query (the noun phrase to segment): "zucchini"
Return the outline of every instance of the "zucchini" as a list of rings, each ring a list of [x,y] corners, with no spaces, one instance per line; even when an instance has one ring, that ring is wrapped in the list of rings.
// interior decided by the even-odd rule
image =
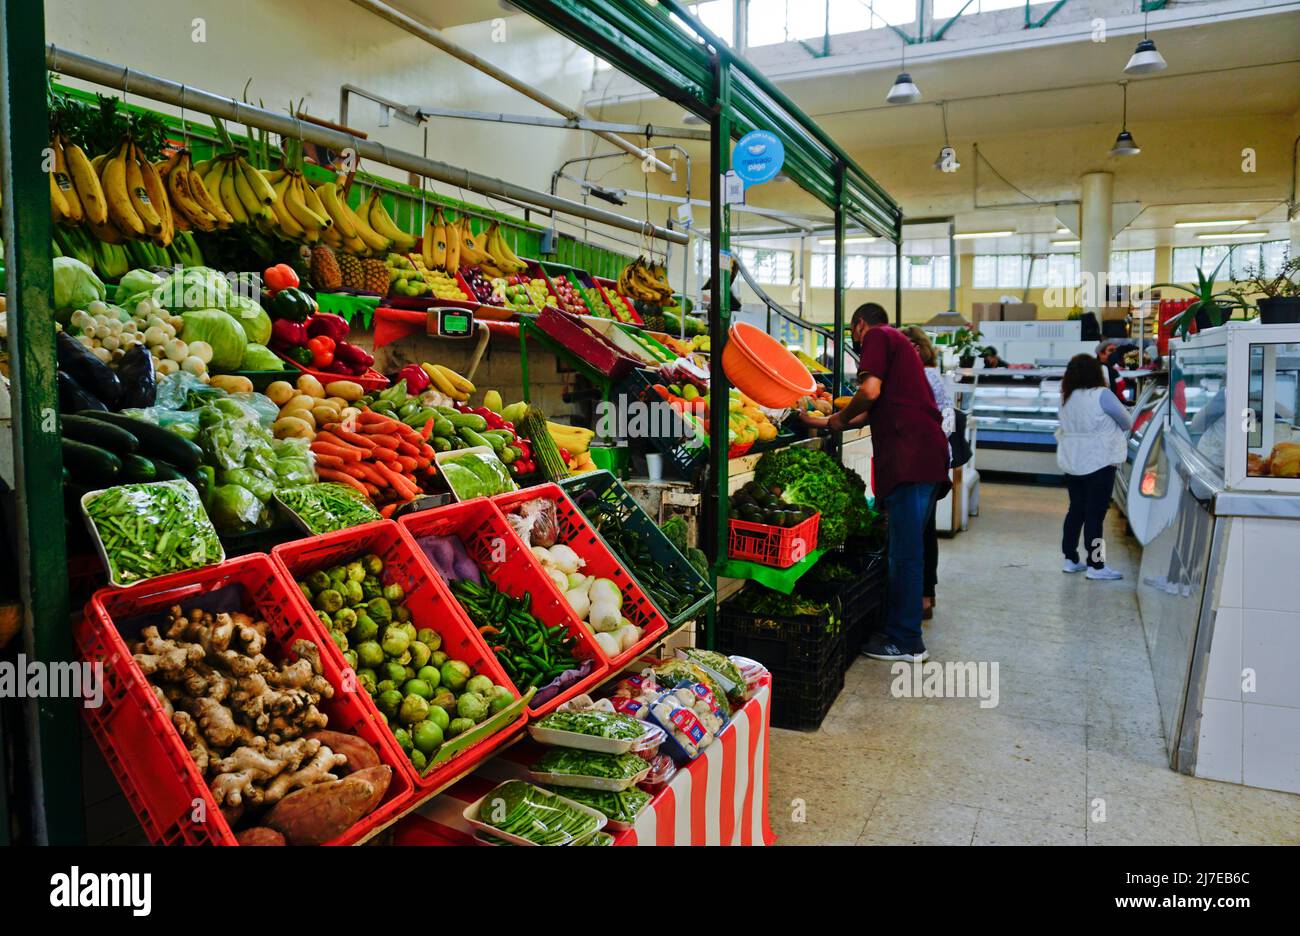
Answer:
[[[448,437],[440,435],[433,435],[429,440],[429,444],[434,448],[435,452],[446,452],[453,450],[453,444]]]
[[[61,420],[61,433],[64,438],[99,447],[123,456],[135,453],[139,447],[138,439],[129,431],[116,425],[100,420],[78,415],[64,415]]]
[[[457,413],[456,415],[447,417],[457,430],[467,428],[476,432],[481,432],[487,430],[487,423],[485,418],[473,413]]]
[[[127,482],[151,482],[159,479],[157,467],[154,462],[142,456],[135,454],[128,454],[122,457],[122,479]]]
[[[154,424],[119,413],[92,411],[85,411],[80,415],[103,421],[125,429],[139,440],[141,454],[156,460],[160,459],[169,463],[185,474],[194,471],[201,464],[202,452],[196,444],[168,430]]]
[[[156,460],[153,462],[155,470],[155,478],[152,480],[162,481],[191,480],[171,465],[165,462]]]
[[[100,447],[68,439],[62,439],[63,461],[74,481],[78,481],[101,487],[112,485],[122,473],[122,461],[116,454]]]
[[[469,427],[460,427],[458,431],[459,436],[465,443],[467,447],[486,446],[494,451],[498,450],[486,439],[473,429]]]

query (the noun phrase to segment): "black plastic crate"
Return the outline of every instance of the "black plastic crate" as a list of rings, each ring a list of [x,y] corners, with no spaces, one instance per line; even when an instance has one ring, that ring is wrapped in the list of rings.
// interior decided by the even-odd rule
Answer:
[[[830,608],[821,614],[781,616],[763,614],[747,610],[739,606],[735,598],[720,606],[717,622],[716,646],[719,651],[748,657],[761,663],[774,673],[794,676],[802,683],[810,683],[822,673],[837,653],[842,655],[843,629],[842,611],[837,600],[832,599]]]
[[[666,469],[678,479],[693,481],[697,472],[707,459],[708,446],[691,437],[678,438],[654,433],[643,440],[664,456]],[[616,395],[625,395],[629,400],[648,404],[660,404],[667,409],[668,405],[652,387],[657,381],[654,372],[644,369],[635,369],[617,386]],[[690,423],[678,414],[675,418],[680,419],[689,427]]]
[[[772,671],[772,701],[770,718],[772,726],[791,730],[816,731],[844,687],[846,666],[844,662],[846,647],[846,636],[841,632],[823,670],[817,674],[784,671],[778,668]]]

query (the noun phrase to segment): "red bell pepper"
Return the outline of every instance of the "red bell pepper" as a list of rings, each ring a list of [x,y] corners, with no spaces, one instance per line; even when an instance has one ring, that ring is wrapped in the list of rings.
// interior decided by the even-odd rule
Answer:
[[[300,283],[297,273],[287,264],[281,263],[268,268],[263,272],[263,283],[268,292],[272,295],[281,290],[287,288],[298,287]]]
[[[301,323],[283,319],[277,319],[272,324],[270,346],[273,350],[286,351],[291,348],[306,346],[309,339],[306,326]]]
[[[324,335],[336,342],[346,339],[350,331],[348,323],[341,317],[335,314],[318,312],[307,321],[307,328],[310,338]]]
[[[397,375],[397,380],[405,380],[408,393],[418,395],[428,388],[431,382],[429,375],[417,364],[411,364],[402,368]]]
[[[313,358],[312,367],[321,370],[328,369],[334,363],[335,351],[336,346],[334,340],[326,335],[318,335],[307,342],[308,349],[312,352]]]
[[[567,465],[571,459],[571,455],[566,448],[560,447],[559,452],[560,456]]]

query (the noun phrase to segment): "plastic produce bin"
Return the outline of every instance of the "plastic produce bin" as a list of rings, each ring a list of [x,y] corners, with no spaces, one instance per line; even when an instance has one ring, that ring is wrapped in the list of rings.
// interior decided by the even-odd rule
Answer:
[[[418,539],[427,536],[455,535],[462,541],[468,553],[495,587],[513,598],[531,595],[531,613],[547,627],[563,627],[575,637],[575,658],[594,661],[591,672],[549,699],[527,707],[528,715],[535,718],[552,710],[572,697],[585,692],[602,681],[609,668],[592,635],[576,617],[529,549],[519,538],[490,499],[480,498],[403,517],[397,522],[418,552]],[[457,612],[465,614],[457,602]],[[508,680],[505,685],[518,689]],[[430,565],[430,574],[437,576]]]
[[[798,563],[817,548],[820,519],[820,512],[792,527],[781,527],[729,518],[729,557],[778,568],[788,568]]]
[[[379,521],[277,546],[273,551],[274,560],[294,583],[312,572],[332,567],[374,552],[384,563],[383,584],[400,584],[406,593],[404,603],[410,610],[415,628],[433,628],[443,640],[440,648],[449,658],[465,661],[475,673],[485,674],[496,684],[511,686],[503,670],[436,572],[394,521]],[[440,765],[427,770],[422,776],[402,751],[401,762],[411,784],[419,791],[433,790],[486,758],[524,728],[526,718],[519,718]],[[339,668],[348,665],[296,584],[292,598],[300,613],[309,616]],[[398,747],[381,714],[375,708],[373,717],[394,747]],[[366,693],[358,687],[357,695],[365,697]]]
[[[667,632],[668,623],[632,576],[566,495],[559,485],[549,483],[494,497],[494,501],[503,514],[510,513],[524,502],[543,497],[555,503],[559,524],[559,533],[556,542],[569,546],[586,564],[581,570],[583,574],[612,580],[623,595],[622,615],[642,630],[642,637],[633,647],[612,657],[601,654],[613,669],[620,669],[627,663],[641,655]]]
[[[73,630],[84,660],[103,664],[103,701],[100,707],[83,709],[88,726],[150,840],[156,844],[235,845],[236,839],[181,738],[126,645],[145,626],[163,621],[169,608],[177,603],[187,610],[196,605],[211,610],[238,608],[268,622],[268,657],[278,661],[287,647],[302,637],[320,646],[323,671],[336,693],[318,706],[329,718],[329,729],[357,734],[375,748],[382,762],[394,768],[391,782],[381,805],[329,844],[354,844],[404,811],[414,799],[410,774],[402,768],[406,758],[385,729],[365,693],[345,691],[342,665],[330,640],[320,638],[314,615],[305,615],[292,594],[297,591],[266,555],[257,554],[149,581],[125,589],[105,588],[94,595]],[[195,803],[203,803],[207,822],[194,822]]]

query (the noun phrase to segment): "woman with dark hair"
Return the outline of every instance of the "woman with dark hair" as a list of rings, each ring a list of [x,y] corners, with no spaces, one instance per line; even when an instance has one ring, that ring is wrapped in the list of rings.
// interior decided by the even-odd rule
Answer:
[[[1064,523],[1062,548],[1064,556],[1062,571],[1069,573],[1086,571],[1086,578],[1096,580],[1121,579],[1123,574],[1106,566],[1103,528],[1111,497],[1116,467],[1125,460],[1128,433],[1131,425],[1128,413],[1106,383],[1101,362],[1094,355],[1078,354],[1069,361],[1062,381],[1057,440],[1057,463],[1064,473],[1069,494],[1069,507]],[[1080,561],[1078,546],[1081,530],[1084,536],[1085,563]]]
[[[945,436],[951,436],[955,426],[955,410],[939,371],[937,351],[924,329],[916,325],[911,325],[901,329],[915,347],[924,367],[924,373],[942,418],[942,428]],[[938,542],[935,509],[936,504],[932,504],[924,533],[923,621],[931,619],[936,602],[938,556]],[[951,445],[948,454],[951,462]]]

